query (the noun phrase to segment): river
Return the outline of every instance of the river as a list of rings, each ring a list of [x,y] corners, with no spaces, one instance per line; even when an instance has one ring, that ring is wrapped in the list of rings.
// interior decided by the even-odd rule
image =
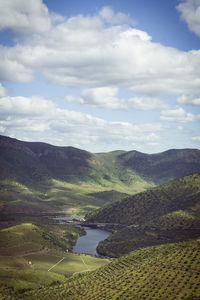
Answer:
[[[91,228],[92,227],[80,227],[82,228],[86,231],[86,235],[79,237],[76,244],[73,248],[73,252],[76,253],[82,253],[87,254],[98,255],[96,249],[100,241],[105,240],[110,234],[110,233],[104,230]]]
[[[86,235],[79,237],[76,244],[73,248],[73,253],[81,253],[94,255],[98,255],[96,249],[100,241],[102,241],[109,237],[110,233],[107,231],[84,226],[79,226],[86,231]],[[54,218],[54,220],[58,220],[60,223],[64,221],[70,221],[75,217],[62,217],[58,218]],[[73,225],[76,226],[78,225]]]

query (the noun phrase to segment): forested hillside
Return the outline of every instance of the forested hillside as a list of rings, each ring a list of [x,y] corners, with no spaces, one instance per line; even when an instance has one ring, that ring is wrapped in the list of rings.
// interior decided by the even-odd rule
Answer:
[[[116,231],[106,240],[99,244],[98,249],[100,253],[112,256],[119,256],[132,250],[142,247],[184,240],[198,236],[200,231],[200,174],[193,174],[170,182],[154,189],[135,195],[114,203],[88,215],[87,222],[94,222],[111,223],[124,225],[123,229]]]

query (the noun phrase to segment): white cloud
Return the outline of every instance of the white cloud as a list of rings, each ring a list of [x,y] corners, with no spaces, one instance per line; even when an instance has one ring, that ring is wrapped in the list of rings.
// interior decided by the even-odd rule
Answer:
[[[80,86],[84,88],[107,87],[114,87],[119,86],[127,88],[131,90],[136,94],[147,94],[153,97],[157,97],[164,94],[188,94],[192,93],[196,95],[200,93],[200,50],[185,52],[172,48],[163,46],[157,43],[153,43],[150,36],[146,32],[133,28],[128,25],[113,25],[105,24],[101,14],[111,15],[111,19],[120,17],[110,9],[106,8],[96,15],[86,17],[81,15],[72,17],[57,24],[51,25],[50,28],[41,34],[25,36],[24,41],[10,48],[1,46],[0,51],[1,62],[0,67],[0,80],[25,81],[31,81],[34,71],[43,73],[46,78],[56,83],[71,86]]]
[[[34,118],[42,117],[46,114],[46,117],[51,118],[52,118],[55,111],[57,107],[52,101],[44,99],[40,97],[34,97],[30,98],[24,97],[17,96],[19,97],[11,97],[8,96],[0,98],[0,107],[1,117],[5,116],[10,118],[16,117],[14,116],[21,117],[27,117],[27,119],[32,116],[34,116]],[[46,113],[44,112],[48,110],[48,114]]]
[[[66,100],[70,102],[77,102],[80,104],[92,105],[92,106],[108,108],[113,109],[125,109],[126,107],[126,103],[124,99],[117,98],[118,88],[114,87],[100,87],[98,88],[94,88],[84,89],[81,93],[80,97],[66,96]]]
[[[130,148],[130,145],[135,142],[143,144],[156,141],[160,139],[158,133],[159,132],[165,129],[161,124],[149,124],[137,125],[127,122],[110,122],[103,119],[94,117],[90,115],[65,109],[61,109],[54,103],[50,100],[37,97],[28,98],[24,97],[7,97],[9,96],[0,98],[0,130],[6,135],[23,138],[28,136],[30,138],[59,145],[77,145],[77,143],[83,148],[92,149],[96,145],[106,148],[111,146],[111,149],[124,148]]]
[[[200,141],[200,136],[195,136],[191,138],[193,141]]]
[[[185,112],[183,108],[181,107],[177,107],[177,108],[169,110],[161,111],[161,120],[167,121],[180,122],[190,122],[197,121],[199,118],[199,116],[195,116],[194,114]]]
[[[200,0],[185,0],[177,6],[178,11],[181,13],[181,17],[187,24],[189,28],[192,32],[196,33],[196,35],[200,36]]]
[[[125,101],[124,99],[120,99],[117,97],[118,89],[119,88],[111,87],[99,87],[101,88],[96,88],[84,89],[81,94],[80,103],[85,104],[90,104],[96,106],[104,107],[108,108],[117,109],[124,108],[125,106]]]
[[[0,1],[0,30],[9,29],[13,30],[14,32],[21,33],[40,32],[44,32],[50,29],[51,25],[51,20],[49,15],[48,8],[42,2],[42,0],[8,0],[4,1]]]
[[[75,97],[70,95],[65,97],[68,102],[76,102],[80,104],[92,105],[92,106],[108,108],[113,109],[127,109],[150,110],[159,110],[168,108],[168,104],[161,100],[157,98],[149,97],[133,97],[126,100],[118,97],[119,88],[114,87],[98,87],[100,88],[95,88],[83,89],[79,97]]]
[[[7,91],[6,90],[2,84],[0,82],[0,98],[6,96]]]
[[[121,13],[117,13],[115,14],[111,7],[107,7],[109,6],[105,7],[100,11],[99,15],[102,19],[108,23],[115,24],[124,24],[122,23],[129,24],[135,24],[135,22],[129,15]]]
[[[167,103],[157,98],[149,97],[135,97],[128,99],[127,104],[127,108],[132,108],[140,110],[157,110],[166,109],[170,106]]]
[[[196,106],[200,106],[200,97],[194,97],[190,95],[189,96],[187,95],[180,95],[182,96],[178,97],[177,102],[180,104],[187,104]]]
[[[17,51],[17,47],[12,48],[6,47],[0,45],[0,80],[5,81],[6,81],[29,82],[33,80],[32,68],[25,65],[23,61],[20,61],[15,52],[16,49]]]

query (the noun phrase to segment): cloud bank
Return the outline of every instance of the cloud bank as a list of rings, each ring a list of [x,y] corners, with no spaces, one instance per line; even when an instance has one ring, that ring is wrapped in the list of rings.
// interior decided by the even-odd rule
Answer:
[[[165,129],[161,124],[149,124],[137,125],[127,122],[110,122],[103,119],[94,117],[90,115],[65,109],[61,109],[54,103],[50,100],[39,97],[34,97],[30,98],[24,97],[13,97],[5,96],[0,99],[0,109],[1,113],[0,128],[0,132],[6,135],[18,137],[19,132],[25,140],[31,134],[33,138],[37,137],[37,140],[51,142],[58,145],[75,145],[82,148],[86,147],[90,148],[93,143],[100,143],[105,146],[108,141],[111,148],[113,144],[123,147],[128,147],[135,142],[144,143],[153,142],[159,140],[158,132],[159,132]]]
[[[187,113],[182,107],[176,107],[178,108],[162,111],[161,112],[161,120],[167,121],[180,122],[192,122],[200,120],[200,115],[197,116],[191,113]]]
[[[53,23],[47,8],[41,1],[31,1],[30,7],[21,0],[16,8],[11,0],[9,0],[1,13],[5,13],[6,21],[1,19],[1,28],[9,28],[19,32],[29,32],[28,36],[24,35],[23,40],[11,47],[0,46],[0,80],[5,80],[25,82],[33,80],[35,72],[40,72],[49,80],[55,83],[70,86],[80,86],[84,88],[107,87],[115,87],[119,86],[129,89],[135,94],[150,95],[154,97],[164,94],[168,95],[191,94],[200,94],[200,50],[184,52],[171,47],[166,47],[158,43],[153,43],[149,34],[133,27],[129,24],[122,24],[129,16],[117,14],[110,8],[103,8],[98,14],[91,16],[80,15],[65,19],[61,17],[59,23]],[[13,21],[8,12],[14,12],[16,17]],[[23,14],[24,17],[17,27],[17,21]],[[42,28],[42,32],[37,28],[36,23]],[[47,25],[41,27],[42,21]],[[35,30],[34,35],[31,30]]]
[[[163,109],[168,108],[168,104],[166,102],[154,97],[142,97],[140,96],[127,99],[119,98],[118,96],[119,88],[115,87],[98,87],[100,88],[95,88],[83,89],[79,97],[75,97],[70,95],[65,98],[68,102],[76,102],[83,105],[88,105],[105,108],[112,109],[122,109],[126,110],[130,109],[143,110],[159,110]]]

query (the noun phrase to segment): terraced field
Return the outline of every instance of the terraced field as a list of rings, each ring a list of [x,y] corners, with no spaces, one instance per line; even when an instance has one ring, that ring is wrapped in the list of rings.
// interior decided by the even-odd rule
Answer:
[[[25,292],[22,297],[24,299],[82,299],[86,300],[101,299],[165,299],[200,299],[200,239],[190,241],[146,248],[140,250],[134,251],[127,255],[115,260],[109,264],[95,271],[73,276],[61,284],[37,290],[33,290],[29,292]],[[1,299],[8,299],[4,295]],[[11,294],[9,299],[14,299]]]

